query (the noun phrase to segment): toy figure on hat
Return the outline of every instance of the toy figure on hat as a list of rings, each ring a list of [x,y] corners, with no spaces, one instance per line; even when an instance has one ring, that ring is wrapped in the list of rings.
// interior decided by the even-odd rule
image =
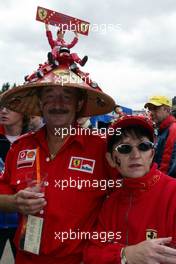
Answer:
[[[65,48],[70,49],[77,44],[78,40],[78,33],[84,35],[88,35],[89,29],[89,22],[84,21],[64,14],[44,8],[38,6],[37,11],[36,20],[45,23],[46,33],[50,47],[51,45],[52,52],[49,52],[48,55],[49,63],[50,61],[51,65],[54,59],[60,60],[60,55],[63,51],[61,52],[60,48],[64,47]],[[88,58],[89,57],[85,56],[81,60],[78,55],[75,53],[71,53],[70,56],[75,62],[82,66],[84,66],[88,59]],[[68,30],[75,32],[75,37],[70,44],[66,43],[64,39],[65,31]],[[49,24],[51,25],[58,26],[57,34],[57,38],[55,41],[53,38],[52,33],[49,28]]]
[[[53,40],[52,32],[50,31],[49,26],[48,24],[45,24],[46,31],[46,35],[49,43],[51,47],[52,50],[53,51],[48,53],[48,60],[51,64],[55,61],[53,60],[56,59],[60,62],[60,60],[62,56],[63,50],[62,47],[66,48],[64,51],[66,51],[67,54],[69,54],[73,61],[77,63],[82,66],[84,66],[88,59],[88,56],[84,56],[81,60],[77,54],[78,53],[72,53],[70,54],[70,49],[76,45],[78,41],[78,34],[75,30],[75,36],[71,43],[66,43],[64,39],[65,31],[66,30],[62,27],[57,29],[57,39],[55,40]]]
[[[44,8],[38,7],[37,11],[37,15],[36,19],[41,22],[45,23],[47,37],[50,45],[53,51],[48,53],[48,61],[43,64],[39,64],[38,69],[31,74],[25,76],[25,84],[38,81],[51,72],[56,69],[68,69],[75,74],[75,78],[79,78],[83,81],[90,86],[95,89],[101,90],[97,83],[91,80],[88,73],[81,71],[77,64],[84,66],[87,61],[88,57],[86,56],[81,60],[76,53],[70,53],[70,49],[78,42],[78,34],[88,35],[89,26],[88,22],[59,13]],[[71,43],[67,44],[64,39],[64,35],[66,30],[70,30],[75,32],[75,37]],[[52,34],[49,28],[49,24],[56,26],[59,28],[57,32],[57,39],[53,40]]]

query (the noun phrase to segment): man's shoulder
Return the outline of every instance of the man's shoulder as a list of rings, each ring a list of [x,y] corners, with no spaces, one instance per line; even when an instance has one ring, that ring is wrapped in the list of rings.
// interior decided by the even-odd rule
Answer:
[[[29,132],[27,133],[26,133],[22,135],[16,140],[14,141],[13,145],[18,144],[20,143],[18,142],[22,142],[27,141],[33,138],[35,133],[37,132]]]
[[[174,130],[176,132],[176,119],[174,122],[170,124],[169,129],[170,130]],[[174,134],[176,135],[176,133]]]
[[[30,132],[29,132],[22,135],[16,140],[13,143],[11,147],[13,149],[20,148],[22,146],[27,146],[25,147],[29,146],[34,145],[38,142],[38,138],[39,138],[41,133],[40,131],[32,132],[34,131]]]

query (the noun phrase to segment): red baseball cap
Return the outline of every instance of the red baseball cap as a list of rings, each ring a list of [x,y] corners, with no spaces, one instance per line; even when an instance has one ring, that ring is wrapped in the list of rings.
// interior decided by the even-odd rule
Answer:
[[[138,125],[141,126],[147,130],[148,130],[154,142],[154,129],[153,125],[152,120],[145,116],[141,115],[126,115],[121,117],[114,122],[111,127],[115,130],[114,131],[118,128],[125,128],[129,126],[136,125],[134,126]]]

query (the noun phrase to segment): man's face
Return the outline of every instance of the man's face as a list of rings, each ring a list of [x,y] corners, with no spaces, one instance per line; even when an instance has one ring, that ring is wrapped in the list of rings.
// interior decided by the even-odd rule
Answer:
[[[169,112],[168,107],[164,106],[165,105],[160,106],[156,106],[152,105],[148,107],[150,112],[151,112],[152,120],[158,125],[164,120],[166,119],[169,114]]]
[[[144,176],[145,174],[149,172],[152,162],[154,154],[154,150],[152,149],[147,150],[149,151],[143,151],[139,150],[137,146],[141,143],[145,142],[149,142],[149,139],[146,137],[139,138],[129,135],[125,137],[119,142],[113,146],[112,159],[113,163],[110,163],[110,165],[114,164],[114,165],[123,177],[132,178],[136,178]],[[129,144],[133,147],[132,148],[131,152],[127,154],[123,154],[116,150],[115,149],[116,147],[120,145],[121,144]],[[109,157],[110,159],[110,155],[109,153]]]
[[[66,33],[62,31],[58,31],[57,34],[57,38],[59,39],[63,39],[65,34]]]
[[[23,118],[23,115],[20,113],[19,113],[12,111],[5,107],[1,107],[0,110],[0,124],[8,126],[14,125],[20,122],[22,122]]]
[[[81,106],[81,104],[78,105],[78,98],[77,91],[75,88],[55,87],[49,87],[51,88],[47,88],[43,89],[41,97],[41,111],[42,109],[44,119],[47,125],[54,128],[61,127],[68,127],[75,121],[76,113],[76,112],[80,110]]]

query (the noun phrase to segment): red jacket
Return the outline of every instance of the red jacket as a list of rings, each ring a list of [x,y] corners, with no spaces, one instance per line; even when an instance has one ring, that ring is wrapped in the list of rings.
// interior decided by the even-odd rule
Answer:
[[[4,126],[2,125],[0,125],[0,134],[4,135],[5,133]]]
[[[51,31],[46,31],[46,36],[47,34],[48,41],[52,49],[56,46],[63,46],[68,48],[69,49],[70,49],[77,44],[78,40],[78,39],[76,36],[72,41],[72,42],[68,44],[69,43],[66,43],[64,39],[59,39],[53,40],[52,34]]]
[[[70,229],[76,233],[80,230],[91,231],[99,213],[103,201],[108,191],[100,188],[88,188],[90,187],[76,188],[68,187],[63,190],[59,187],[58,180],[65,180],[70,178],[76,181],[81,180],[97,181],[106,180],[110,169],[107,165],[105,158],[106,144],[104,140],[98,136],[81,136],[77,135],[69,137],[54,159],[50,161],[48,146],[46,140],[45,127],[35,133],[31,133],[22,137],[13,144],[7,156],[5,171],[3,179],[0,183],[0,193],[8,194],[15,193],[19,190],[27,187],[27,180],[32,173],[36,176],[36,164],[35,162],[36,150],[39,146],[40,154],[40,159],[41,175],[47,175],[47,185],[45,188],[45,195],[47,202],[44,212],[44,224],[42,234],[42,241],[40,255],[38,256],[22,252],[18,252],[17,257],[16,264],[26,263],[49,264],[61,263],[74,264],[78,264],[82,259],[82,251],[86,241],[77,239],[72,240],[68,239],[63,242],[58,238],[56,238],[56,233],[63,232],[69,232]],[[20,225],[16,239],[17,244],[21,227]]]
[[[163,172],[175,178],[176,178],[176,119],[171,115],[170,115],[162,122],[159,128],[158,139],[156,152],[155,157],[155,161],[158,165],[158,168]]]
[[[92,241],[85,251],[85,260],[84,264],[95,264],[99,263],[104,264],[121,264],[120,253],[123,246],[130,245],[134,245],[147,239],[156,238],[173,237],[173,242],[176,237],[176,182],[174,178],[169,177],[156,169],[156,165],[153,165],[151,171],[143,177],[134,179],[126,178],[123,182],[123,187],[113,193],[105,203],[101,211],[99,219],[98,230],[100,232],[112,232],[115,234],[120,231],[121,237],[119,240],[119,236],[112,237],[104,243],[93,239]]]

